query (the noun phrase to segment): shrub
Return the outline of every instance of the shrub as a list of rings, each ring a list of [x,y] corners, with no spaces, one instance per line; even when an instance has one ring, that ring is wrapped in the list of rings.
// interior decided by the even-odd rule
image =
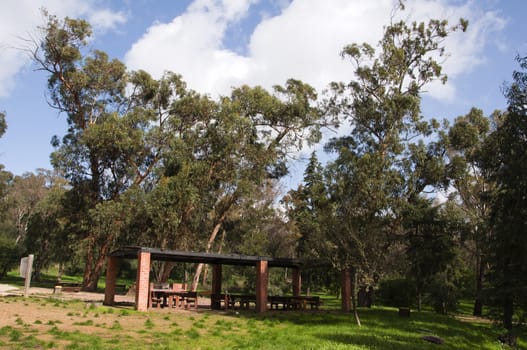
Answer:
[[[413,284],[409,281],[405,279],[393,279],[391,280],[384,280],[380,282],[379,289],[377,293],[377,297],[381,304],[388,306],[399,307],[410,307],[414,298],[414,289]]]
[[[19,262],[20,254],[19,250],[16,245],[15,241],[4,236],[0,236],[0,278],[4,278],[8,272],[17,266]]]
[[[458,302],[458,294],[459,292],[458,288],[454,282],[449,280],[446,272],[442,272],[435,275],[429,286],[429,303],[437,313],[445,314],[457,310]]]

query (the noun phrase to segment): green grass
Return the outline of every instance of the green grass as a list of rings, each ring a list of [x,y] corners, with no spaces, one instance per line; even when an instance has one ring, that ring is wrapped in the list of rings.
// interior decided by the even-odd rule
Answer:
[[[38,348],[69,349],[247,349],[263,350],[270,349],[410,349],[504,349],[496,339],[504,331],[490,323],[460,321],[454,317],[439,315],[429,311],[411,313],[411,318],[400,318],[396,309],[381,307],[360,310],[362,326],[358,328],[351,313],[342,313],[334,310],[328,311],[326,302],[325,310],[309,312],[274,311],[263,314],[257,314],[251,311],[227,312],[202,311],[198,312],[175,312],[165,310],[142,313],[130,309],[101,307],[85,310],[85,304],[77,301],[63,302],[60,307],[37,298],[14,298],[0,299],[0,310],[5,301],[16,305],[16,314],[6,316],[12,322],[0,328],[0,348],[13,349]],[[527,349],[527,329],[518,330],[519,349]],[[421,338],[426,335],[438,336],[445,342],[440,346],[426,342]],[[25,311],[37,307],[40,311],[32,318]],[[97,323],[91,320],[96,317]]]

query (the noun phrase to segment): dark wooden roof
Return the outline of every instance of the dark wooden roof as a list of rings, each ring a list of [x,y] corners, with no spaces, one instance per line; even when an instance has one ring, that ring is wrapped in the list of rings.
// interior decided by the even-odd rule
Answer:
[[[301,263],[298,259],[284,258],[276,258],[257,256],[250,256],[238,254],[223,254],[196,252],[181,251],[175,250],[166,250],[154,248],[131,246],[119,248],[109,255],[126,259],[137,259],[139,252],[150,252],[152,261],[163,261],[182,262],[195,263],[216,264],[229,265],[254,266],[257,261],[267,261],[269,267],[300,267]]]

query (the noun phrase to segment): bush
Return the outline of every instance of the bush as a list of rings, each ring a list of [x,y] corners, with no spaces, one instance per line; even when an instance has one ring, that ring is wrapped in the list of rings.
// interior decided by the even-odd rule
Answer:
[[[457,311],[458,301],[458,289],[455,284],[449,281],[445,273],[438,273],[433,279],[429,287],[429,302],[434,309],[437,313],[446,314],[453,311]]]
[[[17,266],[19,262],[20,257],[20,253],[15,241],[6,237],[0,236],[0,278],[4,278],[8,272]]]
[[[413,284],[409,281],[405,279],[393,279],[391,280],[384,280],[380,282],[379,289],[377,293],[377,296],[381,304],[388,306],[399,307],[410,307],[414,298],[414,289]]]

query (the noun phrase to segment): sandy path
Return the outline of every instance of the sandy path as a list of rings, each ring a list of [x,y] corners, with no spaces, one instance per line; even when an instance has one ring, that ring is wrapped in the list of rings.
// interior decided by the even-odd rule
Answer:
[[[52,288],[46,288],[30,287],[29,292],[29,296],[36,296],[43,297],[50,296],[66,300],[77,300],[97,302],[102,302],[104,299],[104,293],[78,292],[63,292],[59,294],[54,294]],[[24,293],[24,288],[5,284],[0,284],[0,296],[22,296]],[[127,302],[134,303],[136,298],[132,295],[115,295],[115,302]]]

